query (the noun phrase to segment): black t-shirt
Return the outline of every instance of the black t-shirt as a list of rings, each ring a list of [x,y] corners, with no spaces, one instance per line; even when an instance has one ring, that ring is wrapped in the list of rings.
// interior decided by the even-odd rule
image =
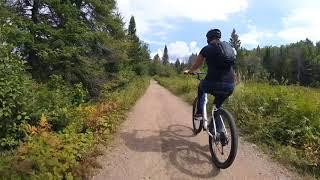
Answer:
[[[210,81],[217,82],[234,83],[235,79],[235,77],[233,67],[227,68],[225,68],[217,67],[217,63],[214,63],[221,57],[217,55],[221,52],[220,51],[219,47],[215,44],[210,44],[206,46],[200,51],[200,53],[201,55],[206,58],[206,62],[208,67],[208,72],[206,78],[206,80]]]

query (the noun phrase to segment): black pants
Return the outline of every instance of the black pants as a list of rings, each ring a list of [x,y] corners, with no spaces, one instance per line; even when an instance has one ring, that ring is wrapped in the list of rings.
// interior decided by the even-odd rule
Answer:
[[[225,100],[233,93],[235,86],[235,84],[233,83],[215,82],[211,82],[207,80],[202,80],[198,88],[198,99],[197,110],[197,114],[202,114],[203,112],[203,108],[205,101],[205,93],[215,96],[214,104],[215,104],[217,108],[220,108]]]

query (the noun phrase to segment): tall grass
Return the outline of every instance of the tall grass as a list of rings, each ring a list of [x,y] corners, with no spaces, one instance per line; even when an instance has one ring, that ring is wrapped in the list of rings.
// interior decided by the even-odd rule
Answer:
[[[237,125],[241,131],[241,134],[249,140],[258,144],[263,150],[290,167],[293,167],[302,173],[307,173],[320,178],[320,90],[296,86],[274,86],[264,83],[247,83],[238,85],[235,92],[224,105],[235,115]],[[191,103],[196,94],[198,82],[196,79],[178,76],[169,78],[156,78],[160,84],[166,87],[174,93],[183,97],[187,102]]]

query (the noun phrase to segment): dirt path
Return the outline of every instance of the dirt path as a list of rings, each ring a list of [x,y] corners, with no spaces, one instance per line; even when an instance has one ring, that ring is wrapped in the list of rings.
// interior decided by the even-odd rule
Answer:
[[[240,139],[239,149],[235,162],[229,169],[220,171],[213,166],[210,160],[210,153],[208,147],[208,138],[205,133],[201,133],[197,136],[193,136],[191,128],[192,126],[190,118],[191,114],[191,106],[187,104],[153,81],[145,94],[138,102],[129,114],[128,119],[123,125],[119,133],[116,138],[115,145],[99,160],[103,167],[99,174],[92,179],[97,180],[122,180],[155,179],[163,180],[172,179],[182,180],[191,179],[260,179],[299,179],[295,175],[276,163],[269,160],[257,150],[254,145],[245,142]]]

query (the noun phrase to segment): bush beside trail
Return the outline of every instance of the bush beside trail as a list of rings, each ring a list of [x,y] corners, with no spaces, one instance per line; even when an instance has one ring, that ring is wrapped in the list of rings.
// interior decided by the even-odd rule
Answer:
[[[144,92],[148,86],[149,82],[148,76],[141,76],[135,77],[134,72],[130,71],[122,71],[119,76],[103,86],[101,96],[98,101],[88,101],[89,97],[88,93],[81,83],[71,86],[66,84],[60,75],[52,75],[47,83],[43,84],[33,81],[26,71],[24,63],[15,59],[11,55],[5,58],[1,59],[0,68],[0,160],[0,179],[71,179],[79,177],[87,177],[91,175],[90,168],[98,166],[95,162],[95,156],[99,155],[96,149],[97,143],[108,143],[112,134],[116,131],[118,124],[124,120],[127,111]]]

